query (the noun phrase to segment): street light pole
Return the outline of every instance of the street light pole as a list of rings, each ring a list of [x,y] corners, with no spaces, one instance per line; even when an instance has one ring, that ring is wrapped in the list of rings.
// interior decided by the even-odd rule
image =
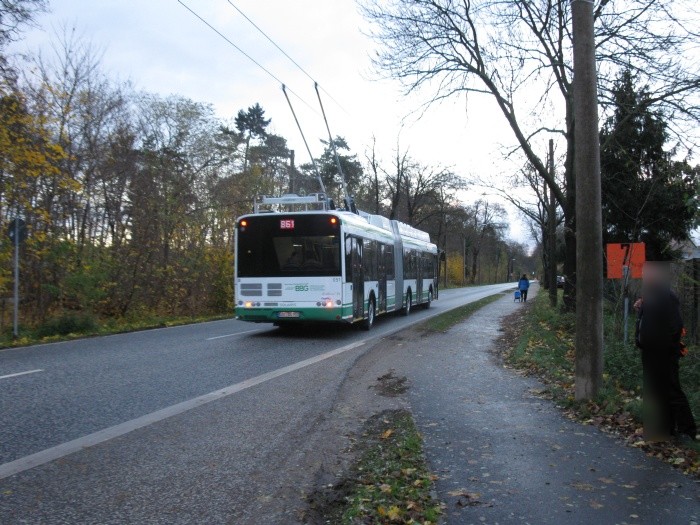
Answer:
[[[19,335],[18,329],[19,307],[19,254],[20,232],[20,222],[17,217],[14,221],[14,281],[13,294],[14,298],[13,307],[13,338],[17,339]]]
[[[577,277],[576,312],[575,398],[579,400],[594,399],[602,385],[603,361],[603,262],[599,132],[598,125],[597,76],[596,72],[593,0],[571,0],[572,12],[572,30],[574,66],[574,121],[575,125],[574,144],[574,166],[576,197],[576,273]]]

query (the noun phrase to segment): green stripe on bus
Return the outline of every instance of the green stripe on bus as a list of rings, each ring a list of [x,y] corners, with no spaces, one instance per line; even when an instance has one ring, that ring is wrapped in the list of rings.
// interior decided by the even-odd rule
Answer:
[[[341,321],[346,316],[352,316],[352,306],[342,308],[321,308],[317,307],[301,308],[236,308],[236,315],[240,320],[254,322],[302,321]],[[299,317],[280,317],[280,312],[289,313],[297,313]]]

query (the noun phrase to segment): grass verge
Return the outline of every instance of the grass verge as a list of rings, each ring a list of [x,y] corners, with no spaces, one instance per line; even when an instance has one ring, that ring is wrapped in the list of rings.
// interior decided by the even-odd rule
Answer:
[[[6,330],[0,334],[0,349],[26,346],[36,344],[42,344],[130,332],[228,319],[233,318],[232,314],[223,315],[167,317],[155,316],[147,316],[137,319],[112,319],[102,323],[90,318],[76,317],[55,319],[49,324],[30,329],[21,329],[19,338],[13,339],[11,329]]]
[[[550,306],[546,294],[540,294],[525,309],[504,320],[503,326],[505,331],[500,347],[507,364],[537,377],[545,383],[546,389],[540,394],[552,399],[566,411],[567,415],[580,421],[620,435],[631,445],[643,449],[649,454],[665,461],[691,475],[700,476],[700,448],[695,442],[686,447],[679,446],[676,442],[652,443],[644,442],[641,422],[642,416],[641,358],[638,350],[631,344],[621,342],[614,327],[616,320],[611,312],[605,312],[605,351],[604,386],[595,400],[577,403],[574,398],[574,346],[575,320],[573,314],[563,312]],[[688,356],[681,361],[681,380],[696,418],[700,415],[700,348],[693,348]]]
[[[410,413],[404,410],[388,410],[374,416],[365,423],[359,458],[353,466],[349,477],[327,490],[311,495],[310,502],[315,515],[313,522],[337,525],[351,525],[359,523],[386,524],[418,524],[427,525],[437,523],[442,511],[440,503],[433,497],[432,489],[434,478],[429,472],[423,455],[422,440]]]
[[[446,331],[455,325],[465,320],[475,312],[481,308],[503,297],[504,293],[498,293],[479,300],[448,311],[442,314],[436,316],[420,324],[417,328],[424,332],[433,333]]]

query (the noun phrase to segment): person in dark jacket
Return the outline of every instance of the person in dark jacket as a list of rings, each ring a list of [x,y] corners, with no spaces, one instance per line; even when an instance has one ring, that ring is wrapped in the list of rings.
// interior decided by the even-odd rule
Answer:
[[[696,440],[697,428],[687,399],[681,387],[679,376],[679,362],[681,355],[681,336],[683,325],[678,297],[670,290],[668,266],[658,263],[647,263],[644,268],[642,294],[642,298],[634,304],[638,312],[636,336],[636,345],[641,349],[643,370],[644,428],[646,438],[652,440],[665,440],[673,436],[681,440]]]
[[[518,283],[518,288],[520,292],[520,302],[526,302],[527,300],[528,291],[530,283],[526,275],[527,274],[523,274]]]

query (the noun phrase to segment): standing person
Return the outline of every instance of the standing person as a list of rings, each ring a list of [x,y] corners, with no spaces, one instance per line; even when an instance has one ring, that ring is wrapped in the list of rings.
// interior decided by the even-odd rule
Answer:
[[[521,294],[521,302],[526,302],[527,300],[528,291],[530,283],[526,275],[527,274],[523,274],[518,283],[518,288]]]
[[[697,427],[687,399],[681,387],[679,376],[679,361],[682,354],[681,338],[683,326],[678,296],[670,289],[668,266],[657,263],[648,263],[644,266],[642,296],[634,305],[638,313],[636,332],[636,345],[641,349],[643,370],[644,430],[646,439],[655,440],[666,440],[673,436],[680,440],[696,441]]]

